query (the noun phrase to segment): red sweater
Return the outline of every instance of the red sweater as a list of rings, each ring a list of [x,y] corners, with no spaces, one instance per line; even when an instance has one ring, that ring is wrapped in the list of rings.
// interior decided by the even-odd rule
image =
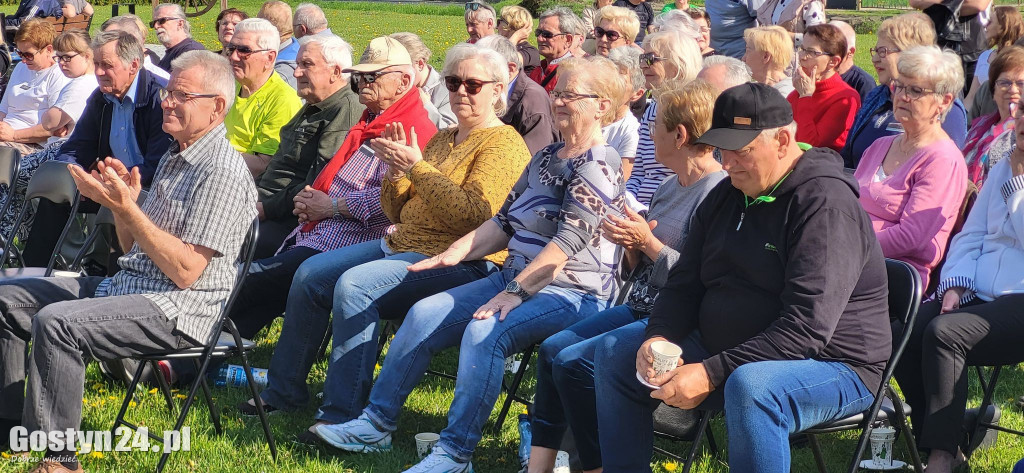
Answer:
[[[814,93],[810,96],[801,98],[796,91],[791,92],[787,99],[791,105],[797,126],[796,140],[817,147],[826,147],[838,151],[842,149],[861,103],[859,93],[843,81],[839,74],[834,74],[830,78],[817,82]]]
[[[547,60],[542,60],[540,67],[534,68],[529,77],[542,86],[549,94],[554,88],[557,81],[557,64],[552,64]]]

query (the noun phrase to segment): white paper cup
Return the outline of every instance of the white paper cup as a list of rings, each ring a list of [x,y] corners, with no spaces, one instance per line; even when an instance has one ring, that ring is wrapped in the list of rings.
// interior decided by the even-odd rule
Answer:
[[[894,462],[892,453],[893,445],[895,438],[895,429],[891,427],[879,427],[872,429],[869,437],[870,441],[872,457],[872,465],[876,467],[892,467]]]
[[[420,433],[415,435],[415,438],[417,453],[420,458],[426,457],[431,451],[434,446],[439,440],[440,436],[436,433],[428,433]]]
[[[678,345],[665,341],[656,341],[650,346],[653,357],[653,368],[655,372],[655,376],[659,376],[677,367],[682,351]]]

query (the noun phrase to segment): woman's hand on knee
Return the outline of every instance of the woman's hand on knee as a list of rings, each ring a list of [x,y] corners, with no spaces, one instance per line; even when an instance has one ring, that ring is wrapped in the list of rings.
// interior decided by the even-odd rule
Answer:
[[[943,295],[940,313],[947,313],[959,309],[960,301],[966,290],[965,288],[953,287],[946,290]]]

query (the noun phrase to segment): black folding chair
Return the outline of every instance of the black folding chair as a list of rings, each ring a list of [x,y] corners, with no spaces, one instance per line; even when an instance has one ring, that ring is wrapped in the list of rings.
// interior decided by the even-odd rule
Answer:
[[[32,200],[37,198],[44,199],[57,204],[66,203],[71,205],[70,215],[58,239],[54,252],[51,256],[46,268],[9,268],[2,270],[2,276],[7,278],[16,277],[50,276],[59,259],[63,268],[67,268],[67,264],[59,250],[67,236],[70,229],[74,223],[81,196],[65,162],[48,161],[41,164],[29,182],[26,193],[25,201],[21,208],[12,228],[11,234],[5,238],[2,254],[6,255],[15,248],[12,243],[17,230],[22,224],[27,215],[28,208]]]
[[[73,260],[68,264],[67,269],[71,271],[81,272],[82,268],[81,265],[83,260],[90,252],[104,228],[114,229],[115,223],[114,217],[112,211],[106,207],[100,207],[95,216],[92,222],[92,228]],[[141,206],[145,201],[148,195],[148,191],[142,190],[136,201],[137,205]]]
[[[872,425],[880,420],[893,422],[905,439],[916,473],[923,473],[923,467],[916,447],[916,443],[907,418],[910,413],[910,407],[902,401],[891,385],[893,373],[912,332],[907,328],[898,340],[894,340],[894,352],[884,367],[881,384],[869,409],[858,414],[819,425],[803,432],[808,440],[820,472],[824,473],[828,471],[816,436],[821,434],[858,429],[862,431],[848,469],[849,473],[858,471],[861,457],[867,446]],[[921,303],[923,288],[919,273],[907,263],[886,258],[889,291],[888,302],[890,321],[901,321],[905,327],[912,327]],[[719,411],[708,410],[703,412],[694,445],[683,467],[683,473],[689,472],[695,459],[696,446],[707,431],[709,418]]]
[[[990,442],[994,442],[995,436],[989,437],[989,430],[1001,432],[1024,437],[1024,432],[1005,427],[998,424],[998,419],[991,421],[983,420],[992,417],[989,413],[997,409],[993,401],[996,387],[1003,366],[992,366],[986,380],[983,367],[977,365],[976,370],[983,393],[982,402],[975,416],[969,421],[967,435],[962,440],[961,449],[969,459],[977,449],[986,447]]]
[[[8,187],[7,198],[0,209],[0,218],[8,213],[14,199],[14,188],[20,168],[21,155],[19,151],[13,148],[4,146],[0,148],[0,185],[6,184]],[[0,234],[0,244],[5,245],[8,240],[13,238],[17,231],[16,227],[9,236]],[[19,252],[15,249],[16,256],[19,262],[19,266],[24,266],[24,263]]]
[[[212,357],[223,357],[240,356],[248,383],[272,456],[276,462],[277,451],[266,413],[251,371],[248,354],[255,346],[254,342],[242,338],[233,322],[227,317],[251,264],[258,232],[258,220],[254,220],[243,245],[239,257],[239,270],[232,290],[205,345],[173,351],[143,355],[134,358],[140,361],[130,382],[116,420],[111,430],[116,431],[121,425],[137,431],[139,427],[123,419],[133,398],[144,368],[148,363],[155,373],[161,373],[156,362],[166,359],[193,359],[199,373],[206,373]],[[178,415],[173,430],[180,431],[197,393],[201,386],[217,435],[223,435],[223,430],[220,421],[220,413],[214,404],[206,376],[200,374],[192,384]],[[156,378],[169,409],[173,414],[175,407],[169,385],[164,377],[158,374]],[[161,472],[165,466],[171,452],[163,452],[155,471]],[[162,443],[164,438],[148,433],[152,440]]]

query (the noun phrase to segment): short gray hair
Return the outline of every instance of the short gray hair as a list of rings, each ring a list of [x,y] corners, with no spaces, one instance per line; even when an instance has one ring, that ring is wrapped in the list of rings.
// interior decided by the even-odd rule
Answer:
[[[238,23],[235,27],[235,35],[237,36],[243,33],[255,33],[257,36],[256,40],[257,46],[261,49],[271,50],[277,52],[280,48],[280,38],[279,31],[268,20],[261,18],[248,18]]]
[[[960,56],[949,50],[945,50],[933,45],[927,46],[918,46],[902,51],[899,57],[897,68],[899,75],[921,79],[932,84],[932,89],[939,95],[951,94],[956,98],[964,86],[965,81]],[[943,121],[952,105],[941,113],[939,119]]]
[[[164,8],[168,8],[173,10],[172,16],[179,19],[183,20],[185,34],[191,37],[191,26],[181,5],[176,3],[163,3],[158,5],[154,10],[154,18],[156,12]]]
[[[126,31],[120,30],[114,31],[101,32],[93,38],[90,45],[93,50],[97,50],[112,42],[116,42],[115,50],[117,55],[124,65],[130,64],[133,61],[138,61],[140,70],[143,66],[143,51],[142,42],[134,35]]]
[[[707,69],[711,67],[720,65],[725,67],[726,72],[725,77],[726,83],[724,85],[726,89],[752,81],[752,71],[750,67],[742,61],[729,56],[719,55],[712,55],[703,59],[703,69]]]
[[[310,3],[302,3],[295,8],[293,18],[294,23],[305,26],[307,30],[314,31],[322,30],[328,28],[328,22],[322,9],[317,5]]]
[[[543,12],[538,19],[542,20],[549,17],[557,17],[559,22],[559,33],[567,33],[575,35],[583,35],[587,34],[586,27],[581,19],[567,7],[556,7]]]
[[[631,45],[615,47],[610,50],[608,57],[619,69],[620,73],[624,73],[630,79],[632,90],[629,91],[630,95],[636,91],[644,87],[646,79],[640,66],[640,62],[639,58],[643,51]]]
[[[145,37],[143,33],[139,28],[134,15],[122,15],[118,16],[112,17],[102,23],[101,27],[101,31],[105,31],[112,26],[116,26],[118,30],[122,30],[131,34],[144,43]]]
[[[475,11],[467,8],[463,16],[467,20],[472,19],[475,21],[485,21],[489,18],[492,22],[492,24],[496,23],[497,17],[497,13],[493,7],[481,1],[471,3],[478,3],[479,7]]]
[[[397,32],[388,36],[396,40],[404,46],[408,52],[414,63],[421,59],[426,62],[430,61],[433,52],[426,46],[418,35],[410,32]]]
[[[226,109],[230,109],[233,104],[235,96],[235,80],[230,63],[226,57],[208,50],[192,50],[181,54],[171,62],[171,69],[179,74],[186,70],[194,68],[201,68],[205,93],[214,93],[226,100]]]
[[[482,38],[475,43],[479,46],[493,50],[505,58],[507,62],[516,64],[518,70],[522,70],[523,67],[522,60],[516,47],[506,38],[498,34],[493,34]]]
[[[683,10],[675,9],[656,16],[652,23],[652,27],[656,31],[674,30],[680,32],[686,36],[696,40],[700,38],[700,31],[698,26],[691,16]]]
[[[299,40],[301,47],[305,47],[311,44],[318,45],[326,63],[330,66],[340,66],[343,70],[352,66],[353,47],[342,38],[332,35],[326,36],[305,36]],[[350,76],[350,73],[343,73],[342,77],[347,82]]]
[[[795,141],[795,137],[797,130],[797,123],[794,121],[789,124],[780,127],[765,129],[760,133],[756,139],[762,141],[766,141],[774,137],[781,131],[785,129],[791,134],[791,140]]]
[[[475,44],[461,43],[451,48],[447,53],[441,75],[446,76],[451,75],[456,67],[465,60],[476,59],[490,75],[488,79],[503,84],[503,91],[507,89],[509,80],[507,60],[495,50]],[[504,115],[507,105],[505,93],[497,94],[497,99],[494,109],[497,116]]]

